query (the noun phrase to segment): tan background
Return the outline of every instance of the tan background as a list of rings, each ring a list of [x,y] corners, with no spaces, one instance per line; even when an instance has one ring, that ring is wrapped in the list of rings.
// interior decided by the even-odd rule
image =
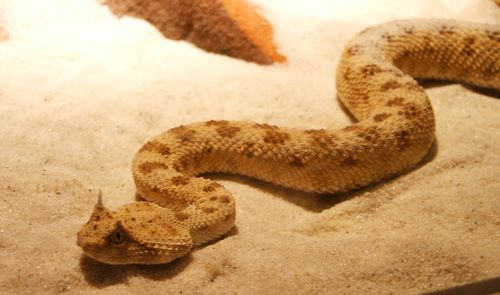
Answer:
[[[338,196],[317,196],[295,192],[241,177],[215,175],[234,194],[238,205],[236,227],[229,237],[201,248],[171,264],[158,266],[107,266],[85,258],[75,243],[76,230],[88,219],[99,188],[104,191],[106,205],[113,208],[133,200],[134,190],[129,165],[135,151],[150,137],[179,124],[210,119],[252,120],[294,127],[343,127],[351,122],[335,98],[334,72],[342,47],[353,34],[366,26],[388,20],[411,17],[443,17],[500,23],[500,12],[491,1],[416,1],[385,0],[315,1],[255,0],[275,28],[276,43],[289,62],[283,65],[262,66],[204,52],[188,43],[166,40],[147,22],[129,18],[118,20],[104,7],[91,0],[5,0],[0,3],[0,19],[9,36],[0,46],[0,293],[139,294],[146,290],[154,294],[206,294],[339,293],[415,293],[447,287],[500,275],[500,184],[498,177],[500,162],[500,102],[493,94],[454,84],[426,84],[437,119],[437,146],[421,167],[407,174],[368,189]]]

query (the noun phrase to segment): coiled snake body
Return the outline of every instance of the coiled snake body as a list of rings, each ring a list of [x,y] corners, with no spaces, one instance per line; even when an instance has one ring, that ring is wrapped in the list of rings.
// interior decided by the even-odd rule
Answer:
[[[139,150],[133,161],[133,174],[138,194],[149,202],[135,202],[113,211],[106,209],[99,200],[90,219],[79,231],[77,242],[86,254],[102,262],[113,264],[155,264],[168,262],[189,252],[191,248],[222,236],[233,227],[235,218],[235,201],[229,192],[216,182],[196,176],[208,172],[221,172],[245,175],[283,186],[308,192],[333,193],[363,187],[386,179],[414,166],[421,161],[433,143],[435,125],[432,107],[424,91],[412,77],[451,80],[500,90],[500,27],[492,25],[427,19],[390,22],[366,29],[347,44],[338,67],[336,76],[338,97],[359,122],[340,130],[293,129],[249,122],[209,121],[176,127],[152,139]]]

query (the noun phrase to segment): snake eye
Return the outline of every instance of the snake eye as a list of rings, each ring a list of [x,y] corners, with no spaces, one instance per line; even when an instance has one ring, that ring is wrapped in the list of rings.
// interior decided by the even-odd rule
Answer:
[[[123,230],[119,229],[120,230],[116,230],[110,234],[109,239],[112,244],[119,245],[126,241],[127,240],[127,236],[125,232]]]

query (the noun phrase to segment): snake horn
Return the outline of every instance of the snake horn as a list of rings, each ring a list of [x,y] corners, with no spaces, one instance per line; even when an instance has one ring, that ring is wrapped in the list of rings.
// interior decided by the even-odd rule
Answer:
[[[98,199],[96,204],[95,207],[96,208],[102,208],[104,207],[102,201],[102,192],[100,188],[98,194]]]

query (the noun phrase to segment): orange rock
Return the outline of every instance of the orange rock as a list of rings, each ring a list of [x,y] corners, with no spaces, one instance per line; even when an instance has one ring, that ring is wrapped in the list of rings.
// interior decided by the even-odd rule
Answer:
[[[7,30],[7,27],[5,21],[3,21],[2,16],[1,14],[0,17],[0,42],[5,41],[9,39],[9,34]]]
[[[272,27],[267,20],[257,13],[256,8],[242,0],[104,0],[112,12],[118,15],[129,15],[142,18],[151,22],[165,37],[173,39],[184,39],[193,43],[205,50],[230,56],[262,64],[270,64],[274,62],[284,62],[286,58],[278,53],[272,39],[273,35]]]

